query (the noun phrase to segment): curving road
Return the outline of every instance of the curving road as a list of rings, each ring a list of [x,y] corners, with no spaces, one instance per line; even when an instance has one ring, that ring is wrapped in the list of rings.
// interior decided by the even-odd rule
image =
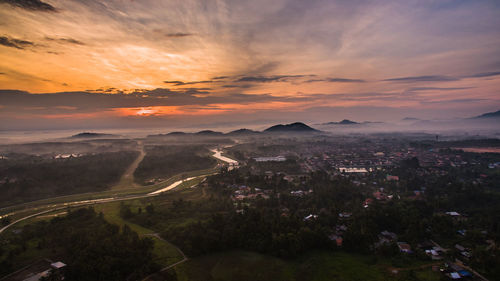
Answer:
[[[0,229],[0,234],[7,229],[12,226],[22,221],[47,213],[63,209],[70,207],[77,207],[98,204],[137,199],[156,196],[164,192],[171,190],[175,188],[185,181],[192,180],[198,178],[206,177],[214,174],[206,174],[195,177],[191,177],[184,180],[180,180],[175,182],[164,188],[146,194],[140,195],[127,196],[117,197],[111,197],[98,199],[75,201],[70,202],[46,205],[45,206],[51,208],[46,210],[33,214],[26,216],[15,221],[5,226]],[[230,164],[239,163],[232,159],[222,156],[221,155],[221,151],[215,149],[211,151],[215,152],[214,153],[213,157]],[[34,211],[43,208],[44,206],[40,206],[29,209]],[[129,174],[133,175],[133,171]],[[139,158],[143,158],[140,155]]]

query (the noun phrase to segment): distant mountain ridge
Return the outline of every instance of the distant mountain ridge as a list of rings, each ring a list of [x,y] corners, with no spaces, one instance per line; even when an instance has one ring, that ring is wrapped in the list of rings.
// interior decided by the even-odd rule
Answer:
[[[227,135],[235,135],[239,136],[244,135],[249,135],[260,134],[261,132],[256,131],[244,128],[236,130],[227,133]]]
[[[305,133],[322,132],[300,122],[296,122],[289,124],[280,124],[272,126],[268,128],[261,132],[248,129],[244,128],[235,130],[224,134],[224,133],[216,131],[209,130],[205,130],[193,133],[189,133],[177,131],[172,132],[165,134],[161,134],[149,135],[146,137],[173,137],[192,136],[196,135],[197,136],[216,137],[225,136],[245,136],[256,135],[264,133]]]
[[[477,119],[494,118],[500,118],[500,110],[499,110],[495,112],[493,112],[485,113],[481,115],[474,117],[472,118]]]
[[[109,134],[100,133],[86,132],[81,132],[83,133],[79,133],[72,136],[69,138],[94,138],[109,137],[113,137],[117,135]]]
[[[271,133],[276,132],[319,132],[319,131],[303,123],[299,122],[294,122],[296,123],[286,124],[285,125],[281,124],[275,125],[268,128],[263,131],[265,132]]]
[[[419,121],[422,119],[411,117],[406,117],[401,120],[403,121]]]
[[[200,131],[194,134],[197,134],[195,135],[211,136],[220,136],[224,135],[224,133],[210,130],[202,130],[204,131]]]
[[[339,122],[329,122],[322,124],[325,125],[355,125],[362,124],[360,123],[346,119],[345,119]]]

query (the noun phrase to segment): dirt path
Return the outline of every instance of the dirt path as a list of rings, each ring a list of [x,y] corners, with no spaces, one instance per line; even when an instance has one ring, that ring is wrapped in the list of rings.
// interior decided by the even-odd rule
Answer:
[[[167,266],[163,268],[159,271],[148,276],[143,279],[142,280],[142,281],[146,281],[148,280],[155,275],[174,267],[182,263],[186,262],[189,258],[185,255],[183,251],[175,245],[169,242],[164,239],[157,233],[152,233],[154,234],[148,234],[144,236],[152,236],[171,245],[181,254],[183,258],[182,260]]]
[[[135,187],[139,187],[139,185],[135,183],[134,178],[134,173],[135,171],[143,160],[146,154],[143,143],[140,141],[136,142],[140,148],[139,152],[140,154],[128,168],[122,176],[118,184],[112,187],[112,190],[127,188]]]

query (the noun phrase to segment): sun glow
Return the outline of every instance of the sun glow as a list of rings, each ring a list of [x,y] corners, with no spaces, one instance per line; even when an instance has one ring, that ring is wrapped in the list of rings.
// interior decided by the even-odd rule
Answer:
[[[134,114],[142,116],[152,115],[156,113],[157,111],[151,108],[141,108]]]

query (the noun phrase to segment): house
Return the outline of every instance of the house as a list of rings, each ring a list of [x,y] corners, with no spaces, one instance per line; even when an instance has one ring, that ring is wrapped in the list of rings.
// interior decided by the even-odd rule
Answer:
[[[62,268],[66,266],[67,265],[63,263],[60,261],[56,261],[58,262],[51,263],[51,267],[54,269],[58,269],[57,270]]]
[[[67,265],[60,261],[54,262],[49,264],[50,261],[46,260],[41,260],[17,272],[7,280],[39,281],[42,278],[46,278],[50,276],[56,272],[58,278],[50,280],[64,280],[64,273],[63,271],[66,266]]]
[[[351,214],[353,213],[343,212],[338,214],[339,218],[349,218],[353,215]]]
[[[425,250],[426,255],[430,256],[432,260],[440,260],[444,258],[440,255],[440,253],[436,248],[438,247],[435,247],[435,248],[427,250]]]
[[[368,170],[365,168],[350,168],[342,167],[338,170],[342,173],[368,173]]]
[[[384,194],[382,192],[378,191],[377,191],[373,193],[373,196],[378,200],[384,200],[386,198]]]
[[[382,237],[391,241],[395,241],[397,238],[397,234],[393,233],[394,232],[390,232],[386,230],[380,233],[379,237],[382,236]]]
[[[461,254],[461,255],[467,259],[469,259],[473,256],[472,255],[470,252],[466,251],[463,251],[459,253]]]
[[[461,270],[457,272],[459,273],[459,275],[463,277],[473,277],[472,273],[466,270]]]
[[[304,221],[307,221],[312,219],[316,219],[318,216],[319,215],[315,215],[311,214],[309,215],[305,217],[304,216]]]
[[[404,242],[397,242],[397,245],[400,251],[401,252],[408,253],[412,253],[411,247],[408,243]]]
[[[458,244],[456,244],[455,247],[457,250],[461,251],[461,252],[466,250],[466,248]]]
[[[363,206],[364,208],[368,208],[368,207],[373,201],[373,199],[371,198],[367,198],[364,202]]]
[[[286,161],[286,158],[283,156],[277,156],[275,157],[257,157],[253,159],[257,162],[281,162]]]
[[[398,176],[388,175],[386,176],[386,180],[391,181],[399,181],[399,177]]]
[[[379,241],[374,244],[374,247],[377,248],[384,245],[388,245],[397,240],[397,235],[394,233],[386,230],[384,231],[383,231],[378,235]]]
[[[343,242],[343,240],[342,236],[334,234],[333,234],[329,236],[329,238],[331,241],[335,241],[337,246],[337,247],[341,247]]]

